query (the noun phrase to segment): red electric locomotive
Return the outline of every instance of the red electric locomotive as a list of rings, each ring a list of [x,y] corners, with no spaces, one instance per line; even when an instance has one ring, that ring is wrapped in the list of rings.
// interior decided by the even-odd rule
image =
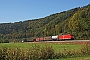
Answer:
[[[70,34],[65,34],[67,35],[62,35],[58,36],[58,40],[73,40],[74,39],[74,35]]]

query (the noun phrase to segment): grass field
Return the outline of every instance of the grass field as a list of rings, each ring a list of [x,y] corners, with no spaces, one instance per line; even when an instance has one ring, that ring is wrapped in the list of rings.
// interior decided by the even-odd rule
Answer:
[[[38,43],[0,43],[0,49],[1,47],[14,48],[21,48],[26,49],[30,47],[37,46],[43,47],[44,46],[52,46],[53,49],[58,50],[68,49],[69,50],[73,49],[76,50],[80,49],[82,46],[83,45],[71,44],[58,44],[48,43],[44,43],[38,44],[40,43],[36,44]]]
[[[89,55],[87,56],[77,57],[67,58],[55,59],[52,60],[90,60],[90,56]]]
[[[21,50],[20,51],[21,51],[21,56],[23,54],[23,49],[24,49],[26,50],[29,49],[29,48],[34,47],[36,46],[36,49],[37,49],[37,46],[39,46],[40,48],[45,47],[46,48],[46,46],[51,46],[52,48],[49,49],[52,49],[53,48],[55,50],[55,52],[58,52],[61,51],[62,52],[64,49],[66,49],[63,53],[66,51],[66,54],[69,54],[68,52],[71,50],[73,50],[70,52],[71,53],[73,54],[74,53],[74,51],[77,51],[81,49],[82,50],[81,48],[85,46],[83,44],[72,44],[70,43],[70,44],[67,43],[67,44],[66,43],[63,43],[63,44],[56,44],[56,43],[0,43],[0,48],[7,47],[9,50],[6,50],[9,51],[10,50],[10,51],[12,51],[12,53],[15,52],[17,54],[15,55],[17,57],[17,55],[19,53],[15,52],[15,50],[12,49],[20,48]],[[90,55],[86,55],[84,56],[84,55],[82,55],[82,53],[79,52],[79,54],[80,54],[79,56],[77,56],[76,57],[74,56],[74,57],[68,57],[69,58],[49,59],[49,60],[90,60]],[[38,50],[35,50],[35,53],[34,52],[35,56],[37,56],[35,53],[39,53],[37,52]],[[43,52],[42,53],[46,53],[42,50]],[[29,52],[30,53],[29,50],[27,52]],[[25,54],[28,54],[28,53],[25,53]],[[59,54],[62,54],[62,53],[59,53]],[[19,51],[19,49],[17,51]],[[60,57],[61,55],[59,55]],[[80,55],[82,55],[81,57]],[[52,51],[52,50],[49,50]],[[69,51],[66,50],[69,50]],[[30,52],[33,53],[33,52]],[[28,55],[25,55],[28,56]],[[58,56],[58,55],[55,55]],[[47,48],[48,49],[48,48]],[[11,49],[11,50],[10,49]],[[84,50],[85,51],[85,50]],[[40,52],[40,51],[39,51]],[[48,51],[47,51],[48,52]],[[7,52],[6,52],[7,53]],[[11,52],[10,52],[11,53]],[[73,53],[72,52],[73,52]],[[7,55],[6,55],[7,56]],[[67,55],[68,56],[68,55]],[[69,55],[70,56],[70,55]],[[73,55],[72,56],[73,56]],[[13,57],[13,56],[12,56]],[[64,57],[64,56],[63,56]],[[15,59],[14,60],[15,60]]]

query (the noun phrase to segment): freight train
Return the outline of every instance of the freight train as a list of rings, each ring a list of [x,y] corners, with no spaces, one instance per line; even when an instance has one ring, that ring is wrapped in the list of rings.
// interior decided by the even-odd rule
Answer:
[[[36,38],[33,40],[34,42],[41,41],[57,41],[70,40],[74,40],[74,35],[70,34],[66,34],[62,35],[52,36],[44,37]]]

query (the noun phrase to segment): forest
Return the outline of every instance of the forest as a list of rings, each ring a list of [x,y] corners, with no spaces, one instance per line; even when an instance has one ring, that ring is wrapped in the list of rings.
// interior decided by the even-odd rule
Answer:
[[[43,18],[28,20],[18,22],[10,23],[0,23],[0,41],[1,43],[6,42],[13,42],[11,41],[15,42],[19,42],[23,40],[26,41],[31,41],[35,38],[37,37],[48,36],[58,35],[63,34],[67,34],[69,33],[74,35],[76,40],[86,40],[90,39],[90,4],[86,5],[88,6],[78,7],[74,8],[67,11],[65,11],[58,13],[52,14],[49,16],[47,16]]]

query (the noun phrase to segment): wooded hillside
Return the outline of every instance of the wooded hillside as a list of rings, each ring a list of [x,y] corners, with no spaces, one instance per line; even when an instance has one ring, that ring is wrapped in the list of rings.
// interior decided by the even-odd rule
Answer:
[[[31,40],[36,37],[42,37],[43,35],[46,36],[58,35],[63,33],[64,34],[70,33],[75,35],[75,39],[84,39],[82,40],[86,39],[90,39],[90,4],[89,4],[86,6],[75,8],[67,11],[59,12],[61,13],[52,14],[49,16],[45,16],[47,17],[37,19],[31,20],[22,21],[13,23],[1,23],[0,26],[0,40],[2,41],[11,40],[9,41],[16,40],[23,40],[21,39],[27,40]]]

